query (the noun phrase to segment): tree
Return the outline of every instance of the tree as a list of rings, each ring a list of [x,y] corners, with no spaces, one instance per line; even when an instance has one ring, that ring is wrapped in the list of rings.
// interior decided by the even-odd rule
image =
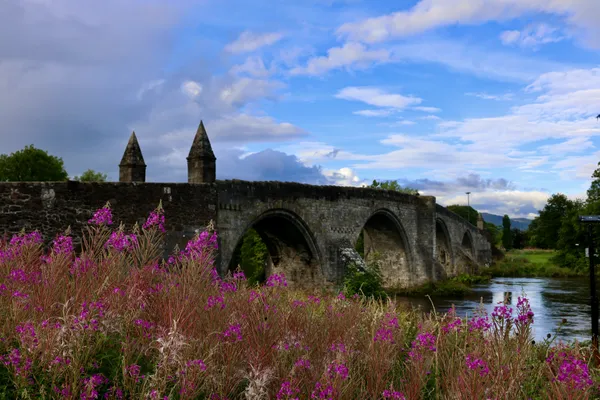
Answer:
[[[88,182],[106,182],[107,178],[107,174],[105,174],[100,172],[96,172],[93,170],[89,169],[84,172],[83,172],[81,176],[75,176],[74,179],[75,181]]]
[[[403,187],[397,183],[399,182],[393,180],[389,181],[380,181],[374,180],[370,186],[372,188],[378,188],[388,190],[398,191],[399,192],[418,196],[419,194],[418,190],[411,188],[407,187]]]
[[[600,168],[598,168],[593,172],[592,177],[593,179],[590,187],[587,191],[587,202],[595,202],[600,201]],[[597,165],[600,167],[600,161]]]
[[[50,155],[45,151],[31,145],[9,155],[4,154],[0,155],[0,181],[18,182],[19,181],[63,181],[68,179],[68,175],[65,169],[62,158],[57,157]]]
[[[556,249],[559,238],[559,233],[563,220],[574,206],[572,201],[567,198],[564,194],[558,193],[551,196],[548,200],[543,210],[539,210],[539,216],[534,219],[529,229],[535,241],[535,247],[550,249]]]
[[[521,249],[525,248],[527,236],[526,233],[517,228],[513,228],[511,229],[512,241],[512,248],[517,249]]]
[[[508,215],[504,215],[502,222],[503,223],[502,240],[502,244],[503,246],[507,251],[513,248],[512,243],[511,221]]]

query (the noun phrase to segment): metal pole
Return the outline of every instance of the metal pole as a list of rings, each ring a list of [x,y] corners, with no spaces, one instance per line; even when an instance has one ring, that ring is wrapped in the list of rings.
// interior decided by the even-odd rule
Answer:
[[[593,238],[592,224],[588,224],[589,253],[590,277],[590,292],[591,314],[592,322],[591,320],[592,332],[592,342],[594,357],[597,366],[600,366],[600,356],[598,346],[598,337],[599,333],[598,318],[598,299],[596,289],[596,280],[594,256],[595,252]]]
[[[470,224],[470,193],[472,192],[466,192],[466,193],[468,197],[468,221]]]

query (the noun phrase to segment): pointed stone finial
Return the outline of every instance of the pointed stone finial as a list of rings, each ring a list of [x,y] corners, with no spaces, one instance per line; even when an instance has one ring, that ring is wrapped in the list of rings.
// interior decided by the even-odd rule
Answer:
[[[481,213],[478,213],[477,224],[477,228],[481,230],[485,229],[484,228],[484,221]]]
[[[146,165],[134,130],[130,137],[119,166],[119,182],[145,182]]]
[[[211,183],[215,182],[216,176],[216,158],[212,149],[206,130],[202,121],[201,120],[198,128],[187,159],[188,165],[188,183]]]

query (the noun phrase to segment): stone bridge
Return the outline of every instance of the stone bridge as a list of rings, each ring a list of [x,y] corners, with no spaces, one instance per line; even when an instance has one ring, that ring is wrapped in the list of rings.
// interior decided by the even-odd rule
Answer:
[[[83,227],[94,211],[110,200],[115,221],[121,221],[130,227],[136,222],[143,223],[148,213],[162,200],[167,222],[165,257],[176,245],[182,246],[199,230],[203,229],[211,220],[216,222],[219,240],[218,268],[223,275],[231,268],[232,255],[248,229],[254,228],[265,242],[270,255],[267,267],[267,274],[284,272],[289,282],[299,286],[316,286],[340,283],[349,262],[363,263],[354,246],[363,232],[365,261],[377,260],[388,288],[406,287],[454,275],[491,262],[490,245],[483,233],[481,219],[479,228],[437,204],[433,196],[416,196],[381,189],[312,185],[279,182],[215,181],[216,160],[201,122],[188,158],[188,183],[145,183],[145,165],[136,136],[132,134],[120,165],[120,182],[92,183],[74,182],[30,182],[0,183],[0,232],[16,233],[22,229],[43,231],[47,242],[70,225],[77,240]]]
[[[284,272],[289,280],[295,283],[339,282],[342,278],[348,262],[360,257],[354,249],[360,233],[364,233],[365,261],[376,258],[380,266],[386,286],[391,288],[404,287],[455,275],[491,261],[490,244],[477,228],[460,217],[435,203],[435,198],[430,196],[415,196],[397,192],[378,189],[304,185],[295,183],[226,181],[217,181],[218,201],[217,224],[220,237],[220,264],[222,273],[228,269],[235,248],[249,228],[254,228],[266,244],[271,257],[267,269],[268,273]]]

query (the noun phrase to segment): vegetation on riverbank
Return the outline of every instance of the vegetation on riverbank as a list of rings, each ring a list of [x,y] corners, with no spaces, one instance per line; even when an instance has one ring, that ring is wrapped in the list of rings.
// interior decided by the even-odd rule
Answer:
[[[585,276],[587,271],[580,269],[575,269],[562,267],[555,265],[554,258],[557,253],[552,250],[530,249],[514,250],[506,253],[504,259],[496,262],[489,268],[482,269],[480,273],[493,277],[552,277],[557,278]]]
[[[531,330],[535,318],[526,299],[520,299],[515,310],[499,303],[491,315],[479,314],[467,320],[451,312],[444,315],[430,315],[397,307],[392,301],[380,302],[360,296],[325,295],[289,290],[284,275],[271,275],[262,287],[249,285],[240,271],[224,278],[217,276],[213,263],[217,235],[209,229],[193,238],[184,249],[165,262],[158,262],[165,221],[160,209],[152,213],[142,228],[135,227],[133,232],[110,231],[111,213],[107,206],[93,216],[80,254],[74,255],[72,240],[68,233],[57,236],[49,253],[44,254],[39,233],[20,234],[0,246],[0,398],[126,399],[306,399],[468,399],[491,398],[528,399],[590,399],[600,383],[599,370],[590,367],[590,349],[579,345],[533,344]]]
[[[424,284],[410,288],[390,291],[391,294],[405,296],[419,296],[428,295],[434,297],[459,296],[467,294],[472,291],[472,285],[476,284],[489,283],[492,277],[484,275],[478,275],[460,274],[460,275],[447,279],[434,282],[428,282]]]

